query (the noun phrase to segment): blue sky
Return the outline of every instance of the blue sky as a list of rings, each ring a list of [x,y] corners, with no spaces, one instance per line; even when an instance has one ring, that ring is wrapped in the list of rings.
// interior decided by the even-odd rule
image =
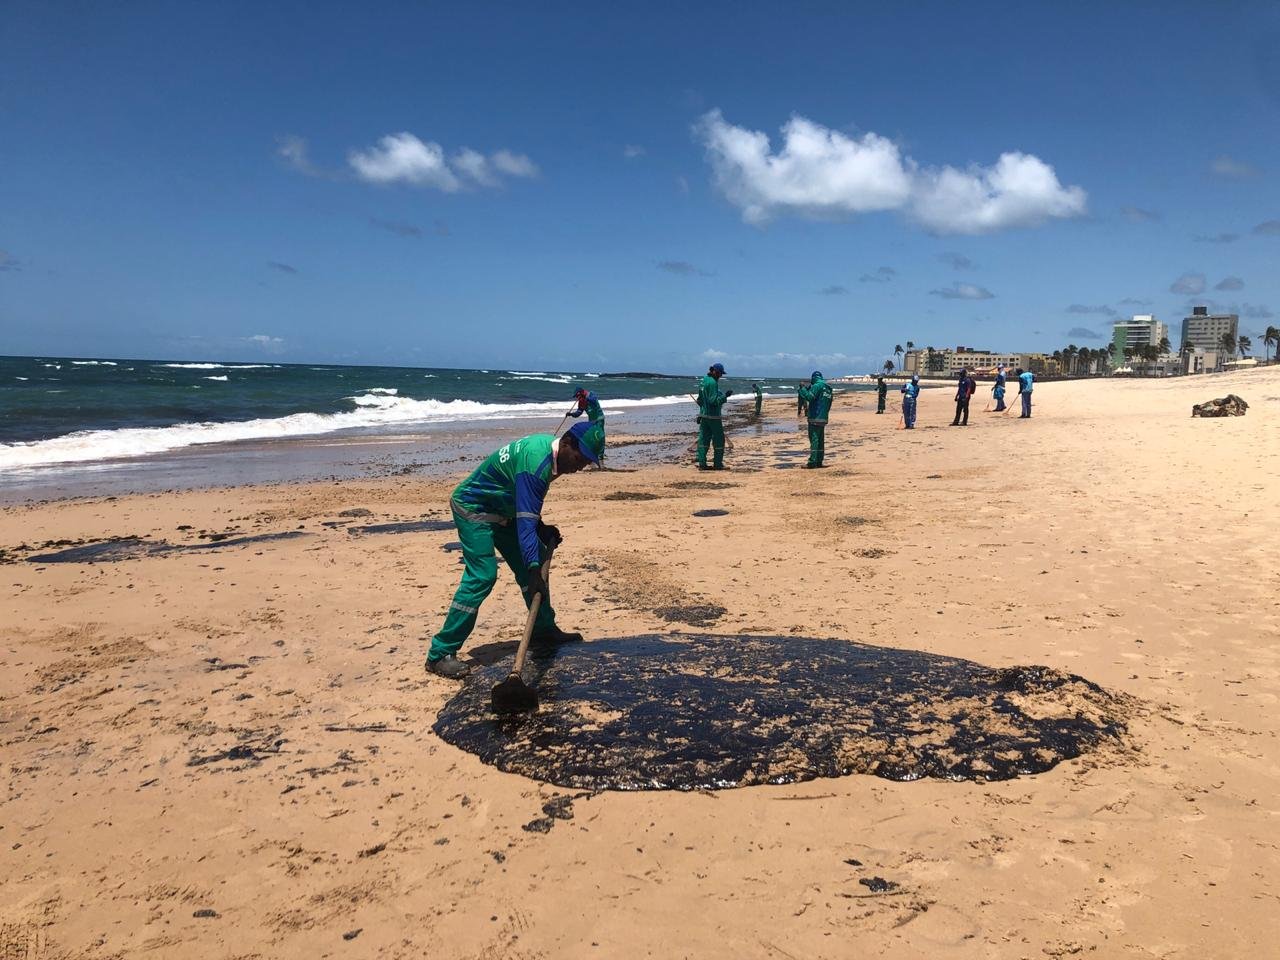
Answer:
[[[152,4],[8,3],[0,41],[0,353],[589,369],[701,370],[713,356],[744,375],[876,368],[898,342],[1027,350],[1102,344],[1114,316],[1152,312],[1176,328],[1191,301],[1239,310],[1245,332],[1262,331],[1280,305],[1280,7],[1251,3],[891,4]]]

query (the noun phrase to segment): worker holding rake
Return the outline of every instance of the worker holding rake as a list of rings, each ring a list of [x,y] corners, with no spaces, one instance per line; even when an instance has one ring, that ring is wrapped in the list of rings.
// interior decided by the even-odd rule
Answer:
[[[509,443],[488,456],[452,493],[451,505],[465,564],[461,582],[449,607],[444,624],[432,640],[426,663],[426,671],[452,679],[463,679],[471,669],[455,656],[474,628],[479,608],[497,582],[496,548],[513,573],[529,607],[538,593],[542,596],[531,635],[534,642],[551,644],[583,639],[580,634],[563,631],[556,624],[543,566],[547,556],[560,542],[559,530],[542,522],[541,512],[550,485],[559,475],[576,473],[589,464],[599,464],[604,451],[605,441],[603,423],[577,423],[561,437],[537,433]]]

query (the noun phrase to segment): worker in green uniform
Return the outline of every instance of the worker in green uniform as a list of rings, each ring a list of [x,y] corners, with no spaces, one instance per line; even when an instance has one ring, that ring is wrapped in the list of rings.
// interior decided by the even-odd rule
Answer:
[[[882,414],[885,412],[887,395],[887,383],[882,375],[877,378],[877,407],[876,414]]]
[[[714,448],[713,469],[724,469],[723,461],[725,440],[721,411],[724,403],[732,395],[732,391],[721,391],[718,382],[725,372],[724,365],[718,362],[711,365],[707,373],[702,379],[697,399],[699,408],[698,425],[697,464],[700,469],[707,469],[707,454],[709,446]]]
[[[815,468],[823,466],[824,454],[824,434],[833,397],[833,390],[826,382],[821,372],[814,370],[809,385],[800,387],[800,396],[807,405],[808,413],[807,419],[810,445],[810,456],[806,468]]]
[[[758,383],[752,383],[752,387],[755,397],[754,417],[758,420],[761,415],[763,394]]]
[[[578,388],[574,395],[575,407],[571,410],[569,415],[576,419],[585,413],[588,418],[588,422],[594,424],[600,424],[603,430],[604,412],[596,394],[583,388]]]
[[[429,672],[452,679],[465,678],[471,668],[455,656],[475,626],[479,607],[497,582],[495,547],[509,566],[529,606],[538,592],[544,596],[534,624],[533,643],[556,643],[582,639],[580,634],[564,632],[556,624],[543,566],[547,553],[562,541],[558,529],[541,521],[542,506],[551,482],[559,475],[575,473],[589,464],[598,464],[604,452],[605,439],[602,423],[576,423],[560,438],[547,434],[529,435],[506,445],[489,455],[452,493],[451,506],[465,564],[462,579],[450,605],[445,622],[431,642],[425,667]]]
[[[802,383],[797,386],[798,395],[797,406],[797,417],[804,416],[807,411],[807,402],[804,395],[805,385]]]

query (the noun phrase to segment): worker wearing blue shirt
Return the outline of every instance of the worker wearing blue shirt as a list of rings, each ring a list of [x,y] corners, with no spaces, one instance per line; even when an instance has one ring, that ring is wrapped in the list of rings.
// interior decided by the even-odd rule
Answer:
[[[1031,418],[1032,396],[1034,377],[1032,373],[1018,368],[1016,372],[1019,383],[1019,390],[1018,395],[1021,399],[1021,406],[1022,412],[1019,418]]]
[[[917,399],[920,390],[918,374],[913,374],[911,380],[904,384],[900,391],[903,395],[902,404],[902,416],[905,429],[914,429],[916,417]]]

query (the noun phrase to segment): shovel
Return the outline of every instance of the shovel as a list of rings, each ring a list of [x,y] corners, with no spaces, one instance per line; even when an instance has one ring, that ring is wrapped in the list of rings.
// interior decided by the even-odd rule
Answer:
[[[524,632],[517,651],[511,674],[504,680],[494,686],[491,693],[491,709],[500,714],[509,714],[529,712],[538,709],[537,692],[523,681],[522,674],[536,618],[543,601],[543,594],[540,590],[533,597],[529,607]],[[550,554],[544,566],[544,580],[549,574],[551,559]]]

